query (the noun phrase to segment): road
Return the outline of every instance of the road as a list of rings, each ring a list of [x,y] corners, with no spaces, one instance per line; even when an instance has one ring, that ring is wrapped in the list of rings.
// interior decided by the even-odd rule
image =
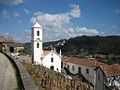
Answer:
[[[8,59],[4,54],[0,53],[0,90],[13,90],[17,89],[17,80],[15,71],[12,65]]]

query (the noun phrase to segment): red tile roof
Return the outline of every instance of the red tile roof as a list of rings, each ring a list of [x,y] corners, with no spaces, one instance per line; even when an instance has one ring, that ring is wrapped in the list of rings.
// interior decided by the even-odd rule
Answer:
[[[64,61],[76,64],[79,64],[85,66],[92,67],[101,66],[105,66],[106,64],[99,62],[95,60],[83,59],[76,57],[67,57],[66,56],[62,57],[62,59],[63,63]]]
[[[45,56],[49,54],[51,50],[43,50],[43,55]]]
[[[16,41],[12,40],[0,40],[0,43],[10,43],[8,42],[13,43]]]
[[[120,76],[120,65],[118,64],[115,64],[111,65],[107,65],[107,66],[103,68],[104,73],[105,71],[106,76],[110,77],[111,76]]]
[[[120,75],[120,65],[118,64],[109,65],[98,61],[96,60],[83,59],[76,57],[74,57],[70,56],[72,57],[63,56],[62,58],[62,62],[68,62],[81,65],[89,67],[93,67],[94,68],[98,66],[100,66],[102,70],[103,70],[107,77],[112,76],[116,76]]]
[[[6,43],[10,42],[14,42],[16,41],[12,38],[14,37],[3,35],[5,36],[1,35],[0,36],[0,43]]]
[[[24,47],[24,45],[20,43],[6,43],[6,45],[10,47],[10,46],[17,47]]]

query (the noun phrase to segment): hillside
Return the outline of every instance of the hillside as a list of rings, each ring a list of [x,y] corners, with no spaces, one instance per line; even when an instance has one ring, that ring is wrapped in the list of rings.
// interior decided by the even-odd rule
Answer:
[[[93,57],[99,59],[99,58],[101,59],[108,60],[110,61],[114,59],[114,60],[119,61],[120,57],[119,54],[120,56],[120,36],[78,36],[80,37],[71,38],[67,40],[65,39],[57,41],[44,42],[43,44],[43,48],[46,49],[50,49],[52,47],[56,48],[56,49],[58,53],[61,49],[62,50],[62,54],[65,55],[72,55],[81,57],[86,58],[84,57],[89,56],[93,58]],[[31,47],[30,46],[30,42],[29,45],[27,42],[27,46]]]
[[[61,49],[63,54],[74,55],[78,55],[82,52],[88,52],[88,54],[103,54],[107,55],[111,54],[118,55],[120,54],[120,36],[104,36],[106,37],[102,36],[81,36],[79,37],[71,38],[67,40],[64,39],[64,40],[55,41],[49,42],[45,42],[43,45],[45,49],[45,47],[49,47],[51,46],[56,47],[59,52],[59,49]],[[64,43],[62,42],[64,41]]]

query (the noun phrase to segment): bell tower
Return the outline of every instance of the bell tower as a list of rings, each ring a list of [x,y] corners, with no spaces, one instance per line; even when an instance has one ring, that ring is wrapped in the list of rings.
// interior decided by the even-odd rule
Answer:
[[[42,27],[37,23],[35,23],[32,27],[32,41],[31,39],[32,46],[31,44],[32,48],[32,63],[39,64],[41,64],[41,61],[42,57],[41,59],[42,53]]]

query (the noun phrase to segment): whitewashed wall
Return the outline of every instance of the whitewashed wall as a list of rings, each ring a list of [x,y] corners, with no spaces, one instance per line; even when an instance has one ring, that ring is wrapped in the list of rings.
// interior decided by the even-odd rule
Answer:
[[[43,58],[42,62],[43,66],[48,67],[46,68],[51,68],[49,67],[54,66],[54,69],[56,72],[58,67],[58,71],[61,72],[61,57],[57,54],[51,51],[48,55]],[[51,62],[51,58],[53,57],[53,62]]]
[[[95,85],[96,90],[105,90],[104,83],[104,75],[100,68],[99,67],[96,71],[96,87]],[[100,76],[99,77],[99,75],[100,75]],[[99,78],[99,79],[98,80],[98,78]]]
[[[89,67],[77,64],[75,64],[67,62],[65,63],[64,61],[63,65],[64,63],[63,67],[67,67],[69,64],[69,71],[74,74],[77,74],[78,72],[78,68],[81,67],[81,74],[94,85],[95,85],[95,81],[96,75],[94,69],[94,67]],[[89,69],[89,74],[86,73],[86,69]],[[72,66],[76,67],[75,68],[73,71]]]
[[[36,23],[32,28],[32,53],[33,61],[36,63],[41,64],[42,48],[42,29],[40,25],[36,26]],[[37,31],[39,31],[39,36],[37,36]],[[39,48],[37,48],[37,43],[39,43]]]

